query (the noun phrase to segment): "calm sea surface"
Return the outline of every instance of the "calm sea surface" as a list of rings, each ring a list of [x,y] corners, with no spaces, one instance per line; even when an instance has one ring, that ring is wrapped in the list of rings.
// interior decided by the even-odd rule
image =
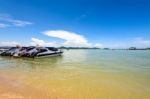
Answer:
[[[4,57],[0,57],[0,99],[150,99],[150,51],[138,51],[116,50],[64,50],[64,54],[61,56],[45,58],[38,59],[18,58]]]

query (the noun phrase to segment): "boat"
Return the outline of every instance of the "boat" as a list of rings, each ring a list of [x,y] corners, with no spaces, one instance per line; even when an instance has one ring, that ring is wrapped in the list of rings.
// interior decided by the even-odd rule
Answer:
[[[15,51],[15,54],[14,52],[13,57],[20,57],[24,55],[27,51],[31,49],[30,47],[21,47],[19,50]],[[32,49],[33,49],[33,48],[32,47]]]
[[[20,57],[24,57],[37,58],[44,57],[57,56],[62,55],[63,51],[59,49],[52,47],[37,47],[31,46],[29,47],[12,47],[9,49],[5,51],[0,53],[1,56],[7,56]]]
[[[23,47],[17,51],[13,54],[13,57],[24,57],[28,56],[28,53],[31,53],[29,52],[35,48],[36,47]]]
[[[1,56],[13,56],[14,54],[17,50],[17,48],[15,47],[11,47],[11,48],[1,53]]]
[[[19,50],[17,51],[19,52],[16,52],[12,55],[15,57],[23,57],[38,58],[43,57],[56,56],[60,55],[64,52],[63,51],[53,47],[29,47],[27,48],[23,48]]]
[[[52,47],[37,47],[32,50],[30,52],[27,57],[37,58],[44,57],[57,56],[59,56],[63,54],[63,51],[59,49]]]
[[[4,52],[10,49],[0,48],[0,55]]]

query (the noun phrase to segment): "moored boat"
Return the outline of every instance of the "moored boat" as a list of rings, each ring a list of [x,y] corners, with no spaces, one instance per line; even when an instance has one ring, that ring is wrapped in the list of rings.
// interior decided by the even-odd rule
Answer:
[[[33,53],[30,53],[30,55],[28,57],[38,58],[43,57],[58,56],[62,55],[63,51],[53,47],[38,47],[32,50],[35,50],[31,52]]]
[[[44,57],[57,56],[62,55],[63,51],[59,49],[52,47],[36,47],[32,46],[30,47],[12,47],[9,49],[0,53],[2,57],[3,56],[7,56],[20,57],[24,57],[37,58]]]

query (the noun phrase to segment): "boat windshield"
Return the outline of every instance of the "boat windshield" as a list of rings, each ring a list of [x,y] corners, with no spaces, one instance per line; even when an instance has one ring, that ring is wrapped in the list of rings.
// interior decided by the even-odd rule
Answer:
[[[43,48],[39,49],[37,49],[39,53],[40,52],[44,52],[49,51],[47,49]]]
[[[26,51],[30,51],[30,50],[34,49],[34,47],[30,47],[29,49],[28,47]]]
[[[28,49],[25,47],[23,47],[19,50],[22,51]]]
[[[47,47],[49,50],[54,51],[58,51],[58,49],[53,47]]]

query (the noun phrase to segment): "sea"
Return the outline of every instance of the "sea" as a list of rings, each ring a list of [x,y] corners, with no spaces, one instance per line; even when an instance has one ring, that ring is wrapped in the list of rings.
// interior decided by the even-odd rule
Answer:
[[[36,59],[30,58],[24,58],[4,57],[0,56],[0,99],[150,99],[150,50],[112,50],[90,49],[74,49],[70,50],[64,50],[63,56],[57,56],[45,58],[40,58]]]

